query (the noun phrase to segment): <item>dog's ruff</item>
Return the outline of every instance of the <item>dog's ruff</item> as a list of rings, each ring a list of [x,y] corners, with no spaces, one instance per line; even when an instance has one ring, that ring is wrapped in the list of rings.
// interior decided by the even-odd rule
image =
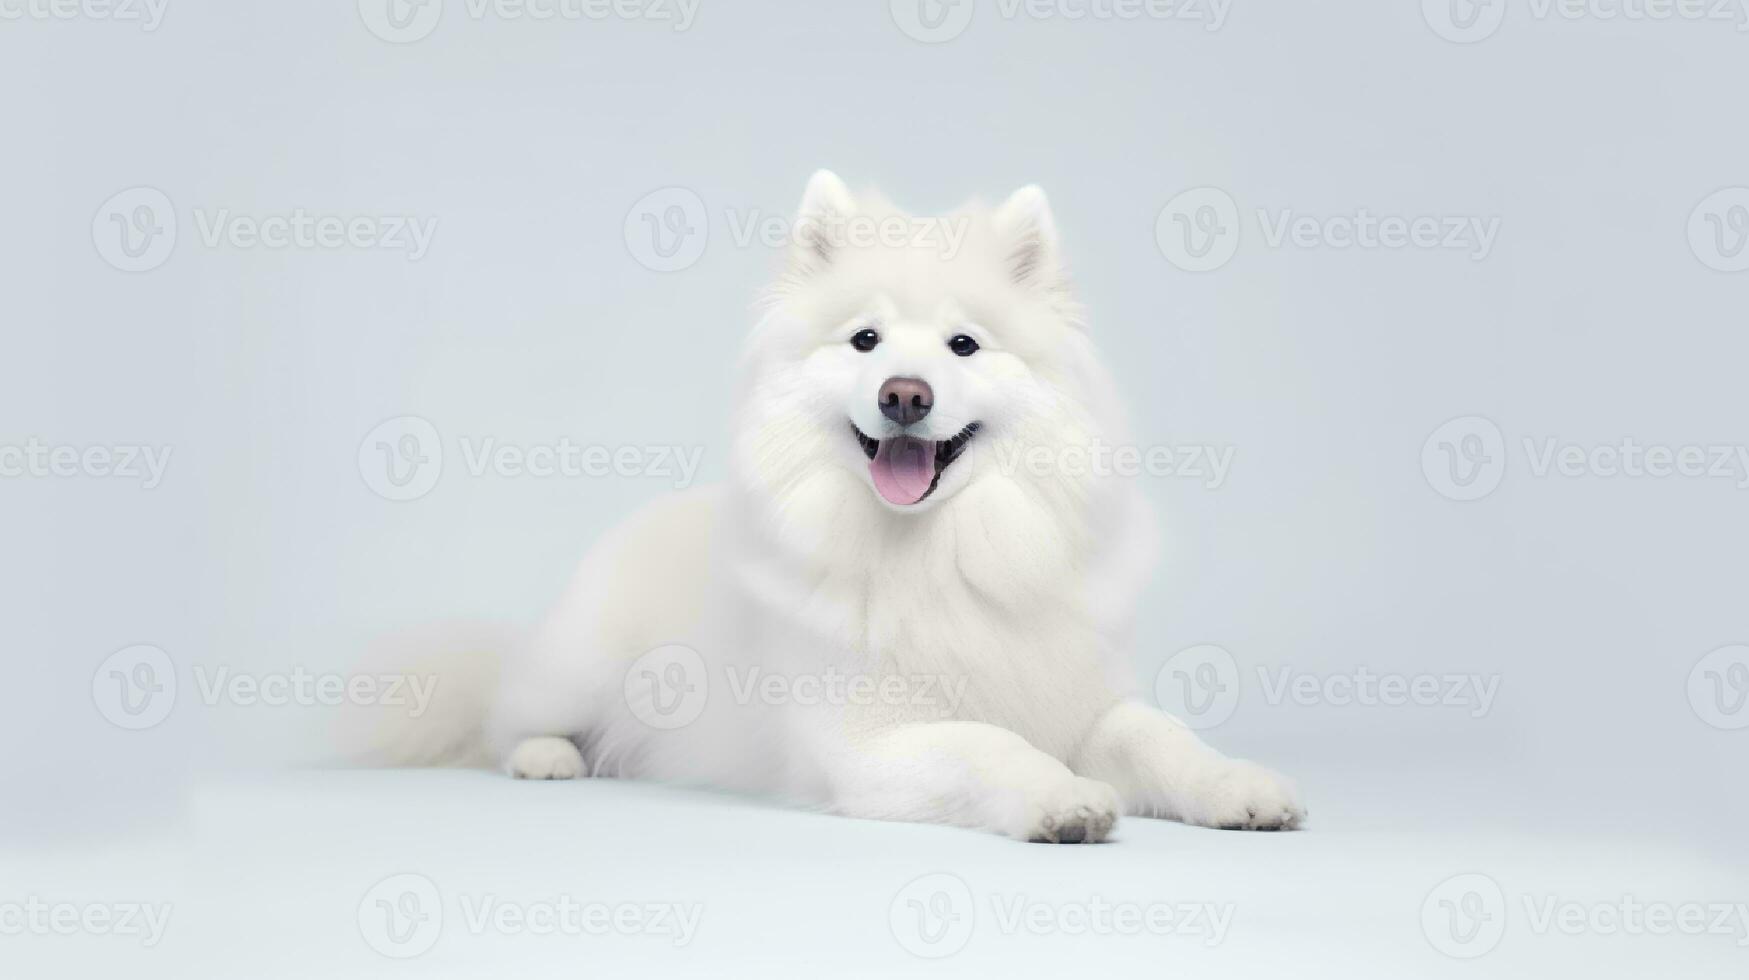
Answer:
[[[1119,413],[1067,284],[1045,195],[1029,186],[994,209],[971,208],[938,220],[938,235],[856,237],[839,232],[904,217],[879,199],[852,196],[837,177],[822,171],[807,186],[786,268],[770,291],[744,357],[729,484],[675,494],[625,523],[591,551],[550,617],[506,659],[484,732],[491,752],[512,775],[536,780],[618,775],[767,793],[847,815],[983,828],[1023,840],[1090,843],[1107,837],[1121,812],[1218,827],[1291,830],[1305,814],[1286,781],[1262,767],[1220,756],[1179,722],[1127,697],[1133,683],[1125,655],[1131,608],[1151,560],[1150,522],[1134,482],[1062,464],[1079,447],[1122,444]],[[874,451],[900,434],[942,448],[932,487],[918,503],[889,503],[896,491],[876,490]],[[892,379],[923,379],[934,397],[926,418],[903,429],[876,404],[882,385]],[[865,351],[850,341],[862,329],[875,329],[880,343]],[[978,345],[968,357],[948,347],[962,333]]]

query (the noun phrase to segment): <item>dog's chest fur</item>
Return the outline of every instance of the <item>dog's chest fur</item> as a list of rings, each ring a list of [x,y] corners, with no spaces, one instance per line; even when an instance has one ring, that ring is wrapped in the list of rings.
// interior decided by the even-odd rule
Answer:
[[[850,706],[852,719],[876,727],[904,721],[966,720],[986,722],[1016,731],[1040,749],[1064,759],[1111,701],[1110,640],[1086,611],[1082,585],[1086,579],[1066,536],[1056,529],[1034,527],[1030,534],[1006,533],[985,515],[954,509],[930,527],[921,522],[882,527],[878,534],[843,538],[846,547],[827,552],[805,570],[790,561],[765,565],[760,592],[761,628],[770,648],[790,651],[799,672],[834,667],[903,694]]]

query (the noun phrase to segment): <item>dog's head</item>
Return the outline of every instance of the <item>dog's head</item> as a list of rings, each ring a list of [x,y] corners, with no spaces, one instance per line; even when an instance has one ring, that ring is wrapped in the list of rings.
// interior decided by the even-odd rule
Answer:
[[[1072,474],[1052,471],[1050,453],[1093,439],[1110,395],[1070,292],[1049,204],[1038,187],[1023,188],[995,208],[972,207],[938,218],[914,218],[873,197],[852,195],[835,175],[821,171],[810,181],[794,226],[786,267],[768,295],[768,309],[752,337],[738,429],[737,467],[743,479],[790,510],[807,512],[823,526],[867,507],[906,519],[968,502],[1012,510],[1067,500],[1086,505],[1088,494]]]

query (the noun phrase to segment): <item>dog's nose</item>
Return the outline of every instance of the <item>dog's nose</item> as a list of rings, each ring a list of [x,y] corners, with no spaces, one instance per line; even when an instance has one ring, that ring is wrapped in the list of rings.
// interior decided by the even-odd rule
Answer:
[[[921,379],[895,377],[887,380],[881,387],[878,394],[879,407],[885,417],[901,425],[910,425],[919,421],[928,414],[932,406],[933,394],[929,385]]]

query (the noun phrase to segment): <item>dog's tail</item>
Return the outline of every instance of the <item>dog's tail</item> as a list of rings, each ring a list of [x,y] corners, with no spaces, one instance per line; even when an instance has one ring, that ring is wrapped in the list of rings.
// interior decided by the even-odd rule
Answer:
[[[497,687],[502,659],[519,640],[517,631],[505,625],[451,622],[402,632],[377,644],[367,659],[370,673],[400,680],[407,695],[394,702],[349,705],[333,733],[337,751],[329,758],[346,765],[373,767],[490,767],[493,763],[484,733],[485,720]]]

